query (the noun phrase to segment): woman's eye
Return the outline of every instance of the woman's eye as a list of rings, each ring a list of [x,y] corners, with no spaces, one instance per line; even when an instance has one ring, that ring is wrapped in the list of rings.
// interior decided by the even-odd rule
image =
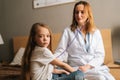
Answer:
[[[76,11],[75,14],[80,14],[78,13],[84,14],[84,11]]]
[[[75,14],[79,14],[79,11],[76,11]]]
[[[82,14],[84,14],[84,11],[81,11]]]

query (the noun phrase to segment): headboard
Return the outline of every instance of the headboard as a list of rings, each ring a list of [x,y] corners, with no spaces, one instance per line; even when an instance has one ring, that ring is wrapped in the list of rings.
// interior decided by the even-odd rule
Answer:
[[[18,37],[13,37],[13,45],[14,53],[15,53],[22,47],[24,47],[25,48],[28,40],[28,36],[16,36]]]
[[[112,48],[111,37],[111,30],[109,29],[102,29],[101,32],[104,44],[106,56],[105,58],[105,62],[103,63],[107,64],[111,62],[113,62]],[[24,47],[26,46],[28,38],[28,36],[17,36],[19,37],[14,37],[13,40],[14,49],[14,53],[16,53],[19,48]],[[56,48],[58,44],[60,39],[61,33],[54,33],[52,37],[52,50],[54,51]]]
[[[24,47],[25,48],[27,44],[28,38],[28,36],[15,36],[17,37],[13,37],[13,49],[15,54],[21,47]],[[59,42],[60,36],[61,38],[61,33],[53,33],[52,36],[52,50],[54,51],[56,48]]]

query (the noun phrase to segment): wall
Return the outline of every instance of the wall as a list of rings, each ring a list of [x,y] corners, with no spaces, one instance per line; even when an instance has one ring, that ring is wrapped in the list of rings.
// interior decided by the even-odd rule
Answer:
[[[32,24],[36,22],[42,22],[48,24],[51,28],[53,32],[58,32],[62,31],[64,27],[68,26],[71,22],[73,4],[62,5],[56,6],[48,7],[37,9],[33,9],[32,6],[32,0],[10,0],[12,1],[6,0],[2,0],[2,21],[3,21],[1,26],[0,28],[0,32],[1,32],[4,39],[5,44],[0,47],[1,54],[0,55],[0,59],[4,60],[4,61],[8,60],[12,60],[13,55],[13,51],[12,38],[15,36],[28,35]]]
[[[0,0],[0,18],[0,32],[2,35],[4,39],[5,44],[4,45],[0,45],[0,60],[6,61],[10,60],[8,61],[12,60],[13,54],[13,50],[12,39],[15,35],[16,36],[28,35],[32,24],[36,22],[43,22],[48,24],[54,33],[55,32],[62,32],[65,27],[70,25],[72,17],[72,12],[74,3],[67,4],[55,6],[48,7],[35,9],[32,8],[32,0]],[[91,4],[93,11],[94,16],[96,25],[100,28],[111,28],[112,30],[117,27],[114,27],[120,25],[119,23],[120,19],[120,16],[118,16],[120,13],[120,9],[119,5],[120,1],[118,0],[108,0],[110,1],[102,0],[86,0]],[[117,48],[113,48],[115,49],[113,50],[115,59],[119,57],[115,55],[117,54],[118,55],[116,51]],[[114,44],[114,40],[113,42],[113,46],[117,46],[115,45]]]

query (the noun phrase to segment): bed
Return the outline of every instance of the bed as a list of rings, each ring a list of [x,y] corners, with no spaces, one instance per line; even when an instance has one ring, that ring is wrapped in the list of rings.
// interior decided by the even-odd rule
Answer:
[[[13,41],[14,55],[15,55],[13,61],[8,65],[9,64],[4,64],[0,66],[0,80],[21,80],[21,70],[22,72],[21,65],[21,59],[24,52],[28,37],[26,36],[19,36],[17,37],[13,37]]]
[[[18,37],[13,37],[13,43],[14,53],[15,55],[13,60],[10,64],[10,65],[8,68],[9,73],[11,69],[11,75],[10,72],[7,76],[7,78],[16,78],[16,76],[17,76],[17,79],[15,80],[19,80],[19,78],[21,74],[21,65],[20,67],[21,63],[21,59],[25,49],[26,43],[27,45],[28,36],[16,36]],[[111,30],[109,29],[102,29],[101,31],[103,39],[105,50],[105,55],[106,53],[104,64],[106,64],[110,69],[111,74],[117,79],[115,80],[120,80],[120,75],[119,77],[120,69],[120,65],[118,65],[114,64],[114,62],[112,54],[112,50],[111,35]],[[56,48],[58,44],[61,34],[62,33],[54,33],[52,37],[52,50],[54,51]],[[1,80],[7,80],[5,79],[0,79]],[[7,79],[10,80],[14,80],[12,79]],[[12,67],[10,67],[11,66],[12,64]],[[1,71],[0,74],[1,76]],[[0,70],[2,70],[1,68]],[[18,74],[16,75],[14,74]],[[7,70],[7,67],[6,68]]]
[[[21,80],[21,70],[22,72],[21,65],[21,61],[23,54],[25,50],[26,45],[28,40],[28,36],[15,36],[17,37],[13,37],[12,41],[13,39],[13,51],[14,49],[13,53],[14,51],[14,57],[11,63],[9,64],[4,64],[0,65],[0,80]],[[55,37],[59,37],[56,39],[52,39],[52,42],[56,43],[52,45],[54,46],[53,49],[54,50],[56,49],[54,48],[58,45],[55,45],[58,43],[60,35],[58,32],[58,34],[56,33],[55,35],[53,34]]]

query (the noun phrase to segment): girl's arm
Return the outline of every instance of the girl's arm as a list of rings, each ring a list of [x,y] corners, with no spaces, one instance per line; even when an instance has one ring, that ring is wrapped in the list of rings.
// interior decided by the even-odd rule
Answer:
[[[57,74],[61,74],[64,73],[68,75],[71,73],[65,70],[58,69],[54,69],[53,72],[53,73]]]
[[[51,62],[49,62],[53,65],[55,65],[65,69],[66,70],[70,72],[74,72],[75,71],[72,67],[65,63],[56,58],[57,59],[55,59]]]

